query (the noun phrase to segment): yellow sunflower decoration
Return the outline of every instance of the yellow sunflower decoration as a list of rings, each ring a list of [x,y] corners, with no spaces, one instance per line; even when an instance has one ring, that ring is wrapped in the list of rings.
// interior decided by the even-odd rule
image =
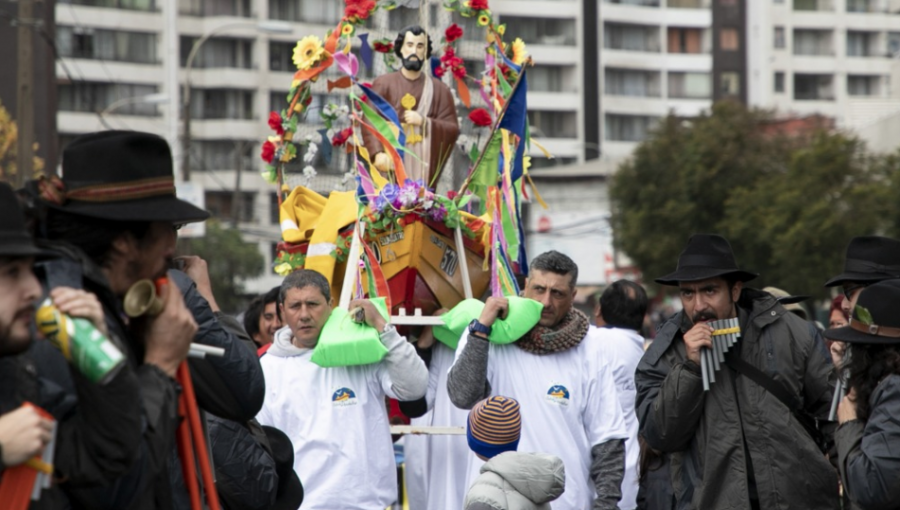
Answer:
[[[478,25],[483,27],[488,25],[491,21],[491,17],[487,14],[480,14],[477,20]]]
[[[516,38],[512,44],[512,54],[511,59],[514,64],[519,65],[525,62],[528,55],[524,41],[520,38]]]
[[[298,70],[309,70],[323,57],[324,53],[323,43],[318,37],[311,35],[300,40],[295,47],[293,53],[293,63],[297,66]]]
[[[354,27],[353,25],[349,23],[345,23],[342,28],[341,31],[342,36],[349,36],[353,34],[354,32]]]

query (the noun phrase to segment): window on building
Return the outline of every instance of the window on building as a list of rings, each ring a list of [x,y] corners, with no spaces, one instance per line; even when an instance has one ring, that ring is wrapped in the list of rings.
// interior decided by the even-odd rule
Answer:
[[[296,70],[292,60],[293,49],[295,45],[291,43],[287,43],[270,41],[269,46],[269,59],[270,63],[269,68],[272,71],[283,71],[290,72]]]
[[[668,94],[670,98],[687,99],[708,99],[712,97],[712,87],[710,73],[680,72],[668,72]]]
[[[640,142],[646,139],[650,131],[655,127],[659,119],[656,117],[639,115],[609,114],[605,114],[605,139],[611,141],[636,142]]]
[[[817,56],[830,56],[834,54],[832,41],[833,35],[833,31],[829,30],[805,29],[794,29],[792,45],[794,55]]]
[[[864,57],[870,57],[875,56],[877,52],[876,48],[878,33],[872,32],[848,30],[846,36],[846,48],[847,56]]]
[[[726,6],[736,6],[737,4],[737,0],[718,0],[719,5]]]
[[[259,160],[255,157],[254,150],[257,142],[248,140],[204,140],[192,139],[190,148],[192,169],[199,171],[228,171],[237,170],[239,164],[243,171],[256,170]]]
[[[667,0],[666,5],[669,8],[682,8],[701,9],[705,9],[709,7],[709,0]]]
[[[113,8],[129,10],[150,11],[156,11],[156,6],[154,0],[61,0],[60,3],[65,4],[80,5],[96,7]]]
[[[178,0],[178,6],[179,14],[191,16],[220,16],[251,17],[250,0]]]
[[[891,58],[896,58],[900,57],[900,32],[887,32],[887,43],[888,53]]]
[[[783,26],[775,26],[774,29],[774,49],[783,49],[786,47],[785,34],[785,30]]]
[[[97,29],[59,25],[57,29],[56,39],[58,53],[62,57],[154,64],[157,63],[156,52],[157,43],[156,34],[151,33]]]
[[[236,38],[213,38],[205,41],[197,53],[192,64],[192,69],[213,68],[235,68],[248,69],[252,68],[252,40]],[[180,42],[181,67],[185,67],[190,53],[198,38],[187,36],[182,36]]]
[[[610,68],[606,68],[604,72],[605,77],[604,84],[604,94],[609,95],[647,97],[660,97],[660,73],[657,71],[641,71],[626,69]]]
[[[793,9],[797,11],[834,11],[834,0],[793,0]]]
[[[531,169],[542,169],[558,167],[574,164],[576,163],[576,158],[568,157],[555,157],[551,159],[541,156],[533,156],[531,160]]]
[[[689,28],[669,27],[667,31],[667,49],[669,53],[675,53],[698,54],[704,52],[702,46],[703,33],[701,29]]]
[[[741,92],[740,73],[734,72],[720,72],[719,89],[722,96],[738,96]]]
[[[576,67],[572,66],[536,65],[529,69],[527,74],[528,88],[530,91],[543,92],[577,92],[577,80],[574,79]]]
[[[520,38],[528,44],[560,46],[571,46],[576,44],[575,34],[576,30],[575,19],[562,19],[512,16],[502,15],[500,22],[515,28],[515,36]]]
[[[833,75],[827,74],[802,74],[798,73],[793,75],[794,95],[794,100],[834,100]]]
[[[739,50],[739,33],[737,29],[733,28],[722,28],[720,31],[720,46],[723,51],[735,51]]]
[[[537,110],[529,110],[528,115],[529,123],[532,133],[538,133],[538,138],[575,138],[577,135],[577,117],[576,112]]]
[[[344,2],[316,0],[269,0],[269,19],[299,22],[306,22],[326,25],[332,28],[343,17]]]
[[[130,99],[157,93],[157,86],[117,83],[77,81],[58,85],[58,107],[60,111],[84,112],[94,113],[103,111],[114,102],[123,99]],[[159,116],[158,105],[145,102],[124,102],[114,110],[108,113],[118,115]]]
[[[388,28],[391,33],[395,33],[404,28],[411,25],[419,25],[419,7],[411,8],[400,6],[391,11],[388,17]]]
[[[880,84],[881,80],[879,76],[875,75],[847,75],[847,87],[848,95],[853,96],[857,96],[876,97],[881,95]]]
[[[280,210],[277,193],[270,193],[269,198],[269,220],[270,224],[275,225],[280,225]]]
[[[205,191],[205,208],[210,212],[212,216],[222,221],[234,221],[233,211],[232,206],[234,198],[234,191]],[[240,192],[238,195],[240,202],[238,212],[239,216],[238,221],[243,222],[254,222],[254,203],[255,193],[249,192]]]
[[[605,3],[627,5],[645,7],[660,7],[660,0],[604,0]]]
[[[785,92],[785,72],[774,72],[774,84],[773,88],[775,93],[781,93]]]
[[[249,120],[253,119],[253,91],[238,89],[201,89],[197,88],[191,90],[191,114],[192,118],[201,120],[228,119]]]
[[[660,36],[658,27],[654,26],[632,24],[616,23],[608,22],[604,24],[604,47],[608,49],[631,51],[652,52],[660,52]]]

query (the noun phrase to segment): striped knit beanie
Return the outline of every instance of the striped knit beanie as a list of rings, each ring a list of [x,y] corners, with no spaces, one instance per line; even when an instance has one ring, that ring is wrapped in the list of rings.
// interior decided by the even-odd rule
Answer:
[[[521,429],[521,419],[518,402],[512,398],[500,396],[494,396],[480,402],[470,411],[468,421],[467,436],[470,449],[477,454],[489,459],[503,452],[516,450],[519,442]]]

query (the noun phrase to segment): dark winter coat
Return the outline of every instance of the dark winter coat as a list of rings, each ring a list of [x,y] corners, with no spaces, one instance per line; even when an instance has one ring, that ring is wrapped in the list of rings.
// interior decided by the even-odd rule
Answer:
[[[864,510],[883,510],[900,508],[900,424],[897,420],[900,415],[900,374],[887,377],[879,383],[870,398],[871,412],[867,421],[854,420],[846,422],[839,427],[835,434],[840,469],[844,486],[856,508]]]
[[[769,510],[805,508],[839,509],[837,473],[827,462],[815,443],[787,406],[756,383],[723,365],[709,391],[704,393],[699,367],[686,358],[683,335],[690,327],[689,320],[679,312],[663,326],[636,371],[637,409],[641,434],[651,447],[671,454],[673,484],[680,509],[750,510],[750,484],[746,470],[751,464],[760,508]],[[819,335],[797,316],[789,313],[768,294],[745,288],[738,303],[742,336],[738,342],[741,358],[775,379],[803,402],[804,409],[815,416],[825,417],[829,410],[833,387],[830,358]]]

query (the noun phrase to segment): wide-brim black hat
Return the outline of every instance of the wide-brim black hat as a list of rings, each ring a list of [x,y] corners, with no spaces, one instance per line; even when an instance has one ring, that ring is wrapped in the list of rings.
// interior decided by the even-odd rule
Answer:
[[[103,131],[82,136],[74,140],[63,152],[61,196],[59,200],[48,200],[48,196],[42,196],[49,206],[73,214],[116,221],[158,221],[179,224],[203,221],[210,216],[208,212],[176,197],[172,158],[169,146],[165,140],[154,134],[130,131]]]
[[[844,327],[828,330],[823,333],[827,338],[838,341],[853,343],[876,344],[900,344],[900,315],[895,311],[900,303],[900,279],[892,279],[878,282],[863,289],[860,294],[856,306],[852,312],[849,325]]]
[[[25,217],[15,193],[10,185],[6,183],[0,183],[0,257],[48,257],[49,253],[37,247],[26,227]]]
[[[276,466],[276,471],[279,477],[279,482],[276,501],[269,510],[294,510],[300,506],[304,497],[304,490],[302,484],[293,468],[294,460],[294,452],[292,442],[284,432],[279,429],[269,426],[263,426]]]
[[[876,282],[888,279],[900,278],[900,241],[889,238],[877,236],[862,236],[853,238],[847,248],[843,272],[829,280],[824,286],[829,287],[840,285],[846,282]]]
[[[695,234],[690,238],[686,247],[679,257],[676,271],[655,280],[658,284],[676,286],[681,282],[699,281],[711,278],[728,276],[738,281],[746,282],[756,278],[758,274],[742,270],[738,266],[729,243],[724,237],[714,234]]]

